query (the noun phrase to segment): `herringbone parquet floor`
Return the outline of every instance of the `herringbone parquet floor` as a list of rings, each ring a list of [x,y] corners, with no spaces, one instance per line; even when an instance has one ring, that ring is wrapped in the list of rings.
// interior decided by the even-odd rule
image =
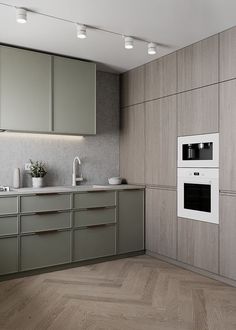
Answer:
[[[77,329],[106,330],[177,330],[236,330],[236,289],[221,283],[168,264],[147,256],[141,256],[107,262],[13,280],[0,283],[0,329],[29,330],[42,330],[46,329],[65,330]]]

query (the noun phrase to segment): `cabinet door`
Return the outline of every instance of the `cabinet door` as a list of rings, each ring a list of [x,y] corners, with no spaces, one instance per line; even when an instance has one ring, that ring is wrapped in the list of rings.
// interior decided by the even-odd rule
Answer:
[[[177,63],[178,71],[178,90],[179,92],[191,89],[208,85],[214,83],[218,82],[218,34],[208,38],[189,46],[182,49],[177,52],[178,64]]]
[[[176,93],[177,89],[177,69],[176,56],[176,52],[169,55],[160,58],[145,65],[145,100],[150,100],[161,97],[170,95]]]
[[[1,109],[0,125],[2,129],[29,131],[47,132],[51,130],[51,56],[44,54],[8,47],[2,46],[0,50],[0,73],[1,95],[0,101]]]
[[[118,253],[124,253],[136,251],[140,251],[144,249],[144,191],[139,190],[125,191],[120,191],[118,196],[119,200],[118,215],[119,213],[118,232]]]
[[[138,103],[142,103],[144,100],[144,71],[145,67],[144,66],[140,66],[140,67],[134,69],[127,72],[122,75],[121,76],[121,107],[133,105]]]
[[[178,218],[178,260],[202,269],[207,270],[214,273],[218,273],[218,225],[199,221],[191,220],[182,218]]]
[[[156,253],[175,259],[176,257],[176,243],[177,229],[176,206],[176,191],[167,190],[151,189],[146,189],[146,249],[152,252]]]
[[[102,226],[92,226],[85,229],[78,229],[74,231],[73,261],[85,260],[102,257],[113,255],[116,253],[116,225],[108,225]]]
[[[179,94],[178,95],[178,136],[199,134],[212,133],[218,132],[218,88],[217,84],[212,86],[202,88]]]
[[[17,237],[11,237],[9,238],[0,238],[0,275],[9,273],[13,273],[18,271],[18,263],[17,242]]]
[[[220,34],[220,81],[236,78],[236,27],[234,27],[221,33]]]
[[[146,180],[145,178],[146,184],[151,184],[171,186],[176,186],[176,144],[177,136],[176,121],[177,117],[176,100],[176,96],[172,96],[158,100],[149,102],[147,102],[145,110],[146,120],[146,153],[145,157],[146,163],[145,172]]]
[[[220,258],[220,274],[233,279],[236,280],[236,227],[235,223],[236,217],[235,218],[236,212],[236,195],[231,196],[229,195],[221,195],[220,198]]]
[[[144,105],[140,104],[135,106],[123,109],[121,115],[120,145],[120,173],[122,177],[126,179],[130,183],[135,183],[140,184],[144,183],[144,173],[145,151],[145,136],[144,132],[145,128],[144,119]]]
[[[236,165],[235,167],[236,159],[236,136],[235,132],[236,122],[236,79],[231,81],[225,82],[220,84],[220,190],[236,191]]]
[[[34,235],[22,236],[21,239],[21,270],[28,270],[38,268],[46,267],[70,262],[70,231],[49,231],[46,233],[42,232]]]
[[[94,63],[90,63],[77,60],[60,57],[54,57],[54,77],[53,84],[54,96],[53,127],[53,131],[60,133],[83,134],[96,134],[96,67]]]

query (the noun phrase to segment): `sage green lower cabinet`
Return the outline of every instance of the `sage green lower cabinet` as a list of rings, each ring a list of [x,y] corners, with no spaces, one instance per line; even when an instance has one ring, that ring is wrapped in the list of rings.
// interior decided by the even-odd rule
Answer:
[[[42,212],[42,214],[38,214],[22,215],[21,218],[21,233],[27,233],[32,232],[49,230],[58,229],[70,228],[70,212],[57,212],[59,211],[52,213],[46,213]]]
[[[70,231],[56,231],[54,232],[40,233],[21,237],[21,269],[22,271],[55,265],[69,263],[70,261]]]
[[[21,196],[21,200],[20,204],[21,212],[41,212],[46,211],[61,210],[70,209],[70,195],[68,194],[37,194],[39,195],[27,196]]]
[[[119,217],[118,234],[118,253],[125,253],[130,252],[139,251],[144,249],[144,190],[125,190],[118,193],[118,201],[119,205],[118,210]]]
[[[0,200],[0,215],[10,214],[14,214],[17,213],[17,197],[1,197]]]
[[[97,192],[91,191],[93,192],[75,194],[74,197],[74,206],[76,209],[81,208],[90,208],[110,206],[114,206],[116,205],[116,201],[115,192],[113,191],[105,191]]]
[[[74,235],[73,240],[74,238],[73,255],[73,261],[86,260],[95,258],[108,256],[115,255],[116,251],[116,225],[100,225],[96,226],[91,226],[84,229],[78,229],[74,231]]]
[[[0,236],[7,235],[12,235],[17,234],[18,230],[18,226],[17,217],[15,216],[8,216],[4,217],[0,217]]]
[[[83,192],[27,194],[0,197],[0,275],[26,271],[87,260],[131,252],[144,251],[144,189],[137,189],[130,190],[115,190]]]
[[[93,225],[111,223],[115,223],[116,221],[116,210],[114,207],[110,208],[103,208],[101,207],[100,209],[96,208],[97,209],[91,209],[78,211],[74,213],[74,226],[77,227]]]
[[[0,275],[12,273],[14,273],[18,271],[18,238],[16,237],[11,237],[7,238],[0,238]]]

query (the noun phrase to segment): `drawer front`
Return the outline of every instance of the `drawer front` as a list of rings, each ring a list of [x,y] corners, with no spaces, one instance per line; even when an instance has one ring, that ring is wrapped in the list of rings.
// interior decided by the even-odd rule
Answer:
[[[42,194],[42,195],[38,194],[40,195],[30,196],[21,196],[21,212],[34,212],[43,211],[58,210],[69,209],[70,207],[70,195],[68,194],[50,194],[46,195]]]
[[[59,212],[57,211],[52,213],[48,212],[49,213],[43,212],[38,214],[21,216],[21,232],[24,233],[31,232],[35,232],[44,230],[59,229],[69,228],[70,226],[70,212]]]
[[[92,227],[84,229],[76,230],[74,232],[73,261],[84,260],[113,255],[116,253],[116,225],[109,225],[111,226],[106,225],[101,227]]]
[[[12,214],[17,213],[17,197],[1,197],[0,200],[0,215],[8,214]]]
[[[0,236],[5,235],[9,235],[16,234],[18,233],[17,224],[17,217],[15,216],[13,217],[0,217]]]
[[[63,232],[58,232],[43,234],[38,234],[26,236],[21,236],[21,270],[27,270],[44,267],[60,264],[66,263],[70,262],[70,231],[65,231]]]
[[[116,209],[114,208],[104,208],[98,209],[94,208],[96,209],[84,210],[78,211],[74,213],[74,225],[75,227],[92,225],[99,224],[111,223],[116,222]]]
[[[0,241],[0,275],[11,273],[14,273],[18,271],[18,264],[17,241],[17,237],[14,237],[10,238],[1,238]]]
[[[110,192],[105,191],[103,192],[92,192],[77,194],[74,195],[74,208],[89,208],[107,206],[114,206],[116,203],[115,197],[115,193],[114,191]]]

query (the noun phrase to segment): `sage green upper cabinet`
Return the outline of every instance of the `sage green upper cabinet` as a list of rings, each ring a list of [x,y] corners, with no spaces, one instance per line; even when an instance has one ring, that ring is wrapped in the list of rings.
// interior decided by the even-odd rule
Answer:
[[[0,51],[0,82],[1,90],[0,105],[1,109],[0,126],[2,129],[22,131],[26,131],[47,132],[51,130],[51,117],[50,113],[51,109],[51,56],[35,52],[9,47],[1,46]]]
[[[201,87],[218,82],[218,34],[208,38],[189,46],[182,49],[177,52],[178,84],[178,90],[179,92],[192,89],[194,88]]]
[[[236,27],[235,27],[220,33],[220,81],[236,78]]]
[[[54,57],[54,62],[53,93],[54,97],[53,104],[53,131],[58,133],[75,134],[96,134],[96,67],[94,63],[87,62],[61,57]]]
[[[161,97],[170,95],[176,93],[177,89],[177,70],[176,55],[176,51],[174,53],[164,56],[145,65],[145,100],[150,100]]]

